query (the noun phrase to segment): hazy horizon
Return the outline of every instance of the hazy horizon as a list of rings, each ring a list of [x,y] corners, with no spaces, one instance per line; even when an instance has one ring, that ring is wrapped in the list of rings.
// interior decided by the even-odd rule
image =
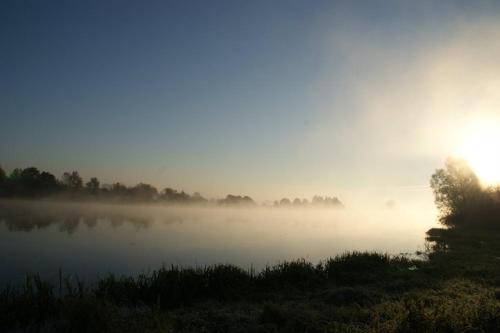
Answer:
[[[500,332],[500,0],[0,0],[0,263],[0,332],[342,332]]]
[[[196,191],[208,197],[222,197],[229,193],[248,195],[259,201],[319,195],[337,196],[348,205],[377,199],[381,205],[389,199],[432,207],[432,195],[428,185],[430,176],[449,155],[468,153],[466,141],[487,124],[494,132],[500,128],[498,109],[500,105],[499,24],[499,2],[421,1],[417,2],[307,1],[197,2],[122,2],[8,1],[0,3],[0,37],[2,44],[0,89],[0,165],[6,169],[33,166],[59,174],[77,169],[85,179],[96,176],[104,183],[149,183],[160,189],[168,186],[192,193]]]

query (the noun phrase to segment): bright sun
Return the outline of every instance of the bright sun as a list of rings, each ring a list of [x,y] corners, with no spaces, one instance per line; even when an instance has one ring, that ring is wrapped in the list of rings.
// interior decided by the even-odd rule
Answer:
[[[460,155],[466,160],[482,182],[488,185],[496,185],[500,184],[500,128],[491,123],[482,122],[470,129],[465,135]]]

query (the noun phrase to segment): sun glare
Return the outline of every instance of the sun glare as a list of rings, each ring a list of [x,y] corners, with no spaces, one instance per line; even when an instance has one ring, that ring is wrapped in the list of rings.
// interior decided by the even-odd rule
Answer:
[[[500,127],[494,125],[494,123],[489,123],[483,122],[482,124],[478,124],[465,135],[461,153],[460,155],[466,160],[482,182],[488,185],[496,185],[500,184]]]

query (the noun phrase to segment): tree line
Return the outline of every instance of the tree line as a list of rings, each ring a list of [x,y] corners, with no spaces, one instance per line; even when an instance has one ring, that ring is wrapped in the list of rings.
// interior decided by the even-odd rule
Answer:
[[[343,208],[344,206],[340,200],[336,197],[321,196],[315,195],[310,202],[306,199],[295,198],[293,201],[287,198],[283,198],[279,201],[274,201],[273,206],[276,207],[292,207],[290,206],[297,207],[312,206],[321,207],[319,206],[328,207]]]
[[[102,185],[98,178],[92,177],[86,183],[77,171],[65,172],[59,180],[52,174],[46,171],[40,171],[35,167],[29,167],[24,169],[16,168],[9,175],[0,167],[0,197],[9,198],[33,198],[54,197],[108,199],[122,201],[137,201],[141,202],[162,201],[176,203],[196,203],[209,202],[198,193],[190,195],[184,192],[169,188],[159,191],[153,186],[149,184],[141,183],[134,186],[127,186],[121,183],[115,183],[111,185]]]
[[[127,186],[118,182],[110,185],[102,184],[98,178],[94,177],[85,182],[77,171],[64,172],[61,178],[56,177],[48,171],[40,171],[37,167],[16,168],[8,175],[0,166],[0,198],[27,198],[32,199],[52,197],[52,198],[130,202],[152,202],[180,204],[210,204],[224,206],[256,206],[255,202],[251,197],[229,194],[224,199],[207,199],[197,192],[190,194],[167,187],[160,191],[150,184],[140,183],[134,186]],[[284,198],[274,203],[274,207],[308,206],[344,207],[337,197],[314,196],[311,202],[306,199],[296,199],[292,201]]]

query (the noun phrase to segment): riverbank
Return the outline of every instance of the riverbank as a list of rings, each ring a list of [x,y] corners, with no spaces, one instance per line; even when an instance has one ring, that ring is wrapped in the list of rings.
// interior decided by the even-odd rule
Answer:
[[[483,247],[471,246],[482,256],[448,249],[440,251],[438,242],[430,243],[429,260],[417,260],[399,256],[394,257],[376,253],[347,253],[315,264],[302,260],[288,262],[268,268],[257,274],[231,265],[219,265],[196,269],[167,267],[137,278],[108,276],[89,286],[73,278],[62,277],[60,283],[50,286],[35,275],[29,276],[21,288],[3,290],[0,299],[0,327],[2,331],[31,332],[312,332],[491,332],[500,327],[500,268],[498,264],[498,237],[488,233],[491,244],[480,237]],[[447,229],[441,236],[441,244],[450,233]]]

